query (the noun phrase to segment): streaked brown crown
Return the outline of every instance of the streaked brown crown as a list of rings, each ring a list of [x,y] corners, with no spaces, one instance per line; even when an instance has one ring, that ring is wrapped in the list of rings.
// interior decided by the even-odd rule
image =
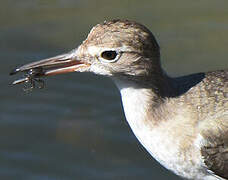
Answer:
[[[110,21],[106,21],[102,24],[98,24],[93,28],[88,36],[87,40],[83,43],[98,46],[111,47],[109,48],[122,47],[126,46],[130,48],[134,52],[135,52],[139,53],[145,57],[155,57],[159,58],[160,57],[159,46],[155,38],[151,32],[144,26],[140,24],[133,21],[125,20],[114,20]]]

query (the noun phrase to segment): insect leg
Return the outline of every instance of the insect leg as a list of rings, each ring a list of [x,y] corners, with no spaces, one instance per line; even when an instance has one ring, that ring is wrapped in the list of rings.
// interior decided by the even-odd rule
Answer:
[[[38,85],[37,87],[40,89],[43,89],[45,87],[45,83],[44,80],[43,80],[39,78],[35,78],[34,81],[35,81],[39,84]]]

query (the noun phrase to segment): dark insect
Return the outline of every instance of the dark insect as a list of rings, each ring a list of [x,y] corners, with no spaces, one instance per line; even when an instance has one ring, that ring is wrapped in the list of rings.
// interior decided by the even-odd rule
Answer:
[[[12,85],[21,84],[21,83],[25,83],[24,86],[23,90],[26,91],[30,91],[34,89],[35,88],[37,88],[41,89],[45,87],[45,84],[43,79],[39,78],[42,74],[43,72],[42,68],[35,68],[33,69],[29,69],[26,73],[22,78],[17,80],[12,83]]]

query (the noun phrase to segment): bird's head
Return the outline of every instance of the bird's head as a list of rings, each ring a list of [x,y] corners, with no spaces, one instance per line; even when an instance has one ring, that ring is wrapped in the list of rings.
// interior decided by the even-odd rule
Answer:
[[[14,70],[11,74],[15,74],[17,72],[25,72],[34,69],[41,69],[39,76],[45,76],[71,72],[93,72],[100,75],[113,76],[143,76],[152,71],[160,71],[160,54],[159,47],[152,33],[144,26],[136,22],[125,20],[114,20],[112,21],[108,21],[93,27],[86,40],[77,48],[68,53],[39,61],[24,65]]]

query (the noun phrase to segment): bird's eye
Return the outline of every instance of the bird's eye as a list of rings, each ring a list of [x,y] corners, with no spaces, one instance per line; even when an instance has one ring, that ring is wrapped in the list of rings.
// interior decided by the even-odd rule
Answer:
[[[103,51],[101,54],[101,56],[103,59],[111,61],[111,60],[115,60],[118,54],[116,51],[108,50],[110,51]]]

